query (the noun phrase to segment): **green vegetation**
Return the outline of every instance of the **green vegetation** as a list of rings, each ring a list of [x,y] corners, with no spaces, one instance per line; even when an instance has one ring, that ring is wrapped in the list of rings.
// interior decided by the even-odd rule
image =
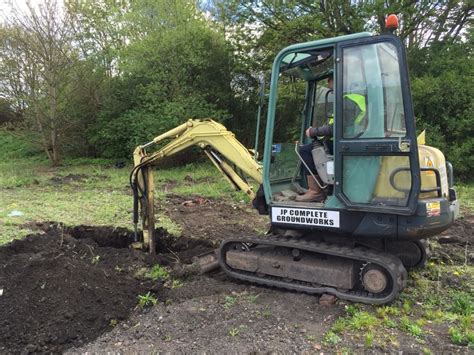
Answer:
[[[234,337],[238,336],[240,334],[240,330],[238,328],[234,327],[233,327],[229,329],[228,334],[229,336]]]
[[[141,308],[143,308],[154,305],[158,302],[157,298],[152,294],[149,292],[145,293],[147,294],[142,295],[138,295],[138,301],[139,299],[138,306]]]
[[[330,331],[326,333],[323,339],[323,344],[328,345],[334,345],[338,344],[342,340],[340,336],[339,336],[335,333],[331,331]]]
[[[367,348],[377,346],[382,348],[389,349],[398,344],[393,335],[396,330],[400,331],[411,337],[417,342],[423,344],[427,338],[440,330],[451,339],[452,344],[461,346],[474,347],[472,326],[474,319],[474,267],[470,266],[448,265],[431,263],[424,269],[411,271],[408,281],[408,285],[398,299],[390,305],[380,306],[372,306],[353,304],[346,306],[345,316],[339,318],[334,322],[324,338],[324,345],[337,347],[348,337],[361,338]],[[423,353],[436,353],[436,349],[424,348]]]
[[[458,193],[460,202],[462,207],[471,211],[474,211],[474,183],[470,183],[472,184],[460,184],[456,186],[457,192]]]
[[[0,31],[0,39],[4,44],[1,54],[0,85],[0,126],[5,125],[13,134],[2,142],[10,157],[31,156],[59,165],[64,160],[83,157],[128,158],[134,147],[191,118],[211,117],[226,124],[248,147],[253,144],[259,73],[269,73],[274,56],[284,47],[295,43],[365,31],[385,33],[384,18],[389,13],[399,14],[404,23],[397,33],[407,46],[415,113],[419,130],[427,128],[428,143],[440,147],[453,164],[455,173],[466,180],[474,167],[470,152],[473,148],[472,79],[472,8],[464,2],[392,2],[383,6],[378,2],[348,1],[339,0],[320,6],[292,1],[256,2],[249,7],[236,0],[194,2],[189,0],[133,1],[121,4],[108,0],[65,1],[61,16],[55,15],[56,0],[40,2],[44,6],[28,6],[22,13],[14,11]],[[295,138],[301,108],[294,91],[303,89],[290,80],[283,79],[279,89],[277,140],[290,142]],[[28,143],[19,145],[14,139],[21,134],[28,135]],[[41,63],[31,58],[46,58]]]
[[[162,266],[158,264],[152,267],[149,271],[145,273],[145,277],[154,281],[164,281],[168,279],[169,277],[169,273],[167,269]]]
[[[226,296],[224,301],[224,308],[228,309],[229,308],[233,307],[237,301],[237,297],[233,296]]]
[[[24,159],[18,159],[0,164],[0,244],[8,242],[15,238],[19,238],[31,232],[28,223],[38,221],[59,221],[67,225],[112,225],[132,229],[131,216],[132,201],[128,181],[130,166],[118,170],[110,161],[96,160],[87,160],[71,161],[66,165],[55,168],[48,167],[43,161],[31,161]],[[189,185],[189,176],[193,181],[206,180],[206,188],[201,190],[201,196],[208,198],[216,197],[216,191],[222,196],[235,200],[248,198],[244,194],[235,192],[225,179],[216,173],[215,169],[209,162],[182,167],[160,170],[155,173],[156,181],[156,197],[159,202],[165,201],[165,193],[178,193],[182,185]],[[162,212],[158,211],[157,226],[164,228],[172,235],[181,236],[181,228]],[[14,211],[22,212],[20,216],[8,216]],[[171,183],[174,187],[168,188]]]

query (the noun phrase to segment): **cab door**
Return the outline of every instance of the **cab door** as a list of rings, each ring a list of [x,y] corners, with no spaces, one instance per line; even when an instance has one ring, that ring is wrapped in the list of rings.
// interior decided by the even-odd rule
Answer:
[[[349,210],[370,211],[408,215],[415,211],[420,187],[420,175],[414,118],[404,49],[400,39],[391,35],[380,36],[341,42],[336,46],[336,65],[335,156],[335,194]]]

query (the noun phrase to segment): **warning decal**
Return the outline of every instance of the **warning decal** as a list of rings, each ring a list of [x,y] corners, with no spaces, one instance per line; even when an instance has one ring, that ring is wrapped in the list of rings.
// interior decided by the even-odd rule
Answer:
[[[426,204],[427,216],[430,217],[435,216],[439,216],[441,213],[441,209],[439,200],[435,202],[429,202]]]
[[[339,228],[339,212],[337,211],[322,210],[298,208],[284,207],[272,207],[272,222],[290,224],[296,224],[312,226],[317,226],[335,228]]]

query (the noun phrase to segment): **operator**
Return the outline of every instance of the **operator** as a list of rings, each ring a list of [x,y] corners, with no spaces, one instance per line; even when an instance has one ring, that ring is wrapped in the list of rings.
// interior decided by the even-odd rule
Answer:
[[[313,160],[312,151],[315,145],[322,145],[322,140],[326,140],[329,154],[333,154],[333,126],[334,118],[330,117],[327,124],[319,127],[309,127],[305,133],[307,137],[313,138],[313,142],[300,146],[299,151],[301,157],[304,163],[302,168],[307,179],[307,184],[308,188],[307,192],[296,197],[295,201],[302,202],[323,202],[326,198],[326,193],[322,187],[323,184],[317,173],[317,169]],[[344,107],[343,118],[344,122],[343,126],[345,138],[351,138],[356,137],[363,132],[367,123],[366,107],[365,96],[353,93],[344,95]],[[333,90],[333,75],[331,72],[327,84],[329,90]]]

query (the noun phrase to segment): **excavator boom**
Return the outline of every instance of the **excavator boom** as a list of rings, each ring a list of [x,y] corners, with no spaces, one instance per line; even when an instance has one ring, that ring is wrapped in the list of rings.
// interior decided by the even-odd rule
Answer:
[[[154,191],[153,176],[151,168],[166,159],[184,150],[194,146],[201,148],[206,155],[216,167],[231,184],[235,189],[243,191],[252,199],[256,196],[252,186],[245,180],[248,176],[258,184],[262,184],[262,166],[254,158],[253,154],[238,141],[233,133],[229,131],[221,124],[210,119],[199,120],[191,119],[185,123],[170,130],[156,137],[148,143],[137,147],[134,152],[134,167],[130,176],[130,182],[134,195],[134,217],[135,231],[137,227],[140,214],[143,223],[144,241],[145,246],[149,248],[150,252],[154,252],[155,247],[153,233],[155,225],[154,220]],[[148,153],[147,149],[168,139],[172,140],[155,152]]]

